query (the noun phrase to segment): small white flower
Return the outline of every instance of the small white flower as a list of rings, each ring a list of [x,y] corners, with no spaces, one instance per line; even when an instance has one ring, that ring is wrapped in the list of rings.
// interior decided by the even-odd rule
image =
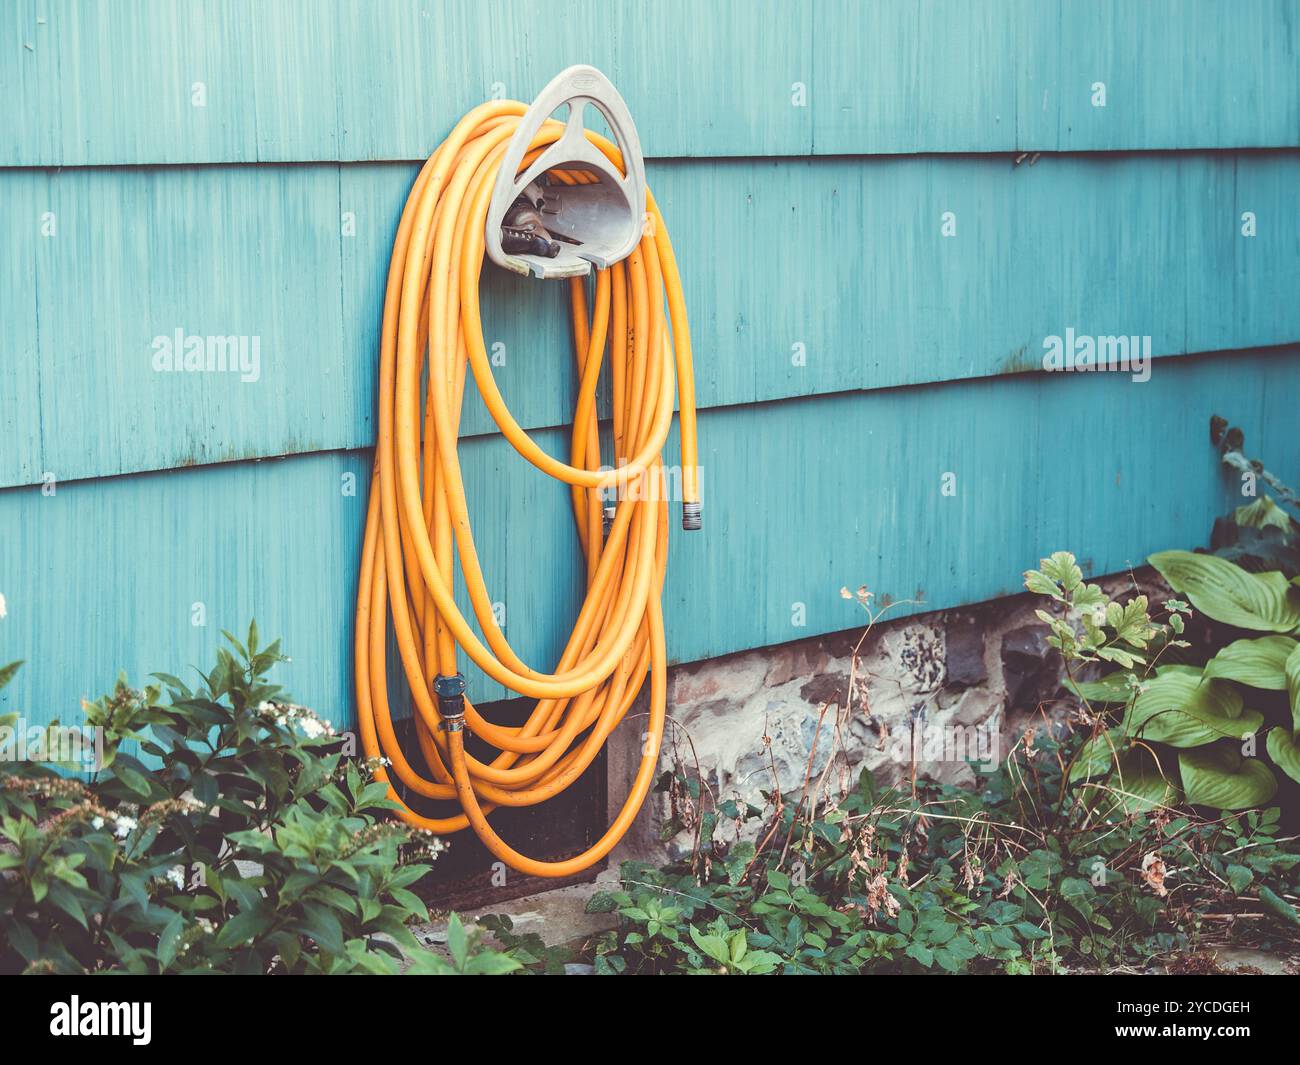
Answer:
[[[115,818],[115,835],[119,838],[126,838],[138,825],[138,821],[128,816],[120,815]]]
[[[100,816],[96,816],[91,819],[92,827],[97,830],[102,829],[105,823],[104,819]]]
[[[313,718],[305,717],[301,719],[300,725],[303,733],[307,738],[313,739],[322,735],[326,732],[326,728],[324,724]]]
[[[178,890],[183,889],[185,884],[185,870],[183,865],[177,865],[170,868],[165,875],[166,879],[172,883]]]

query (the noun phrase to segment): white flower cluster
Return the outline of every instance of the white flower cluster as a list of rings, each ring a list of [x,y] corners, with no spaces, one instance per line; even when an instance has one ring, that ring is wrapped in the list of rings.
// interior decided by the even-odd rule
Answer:
[[[282,727],[295,728],[308,739],[315,739],[325,735],[334,735],[335,731],[332,725],[322,720],[310,708],[288,703],[263,702],[258,708],[258,712],[269,721]]]
[[[378,756],[364,759],[361,764],[364,769],[373,777],[377,775],[379,771],[386,769],[392,765],[391,759],[384,756]]]
[[[120,840],[125,840],[133,831],[139,827],[139,823],[137,819],[124,813],[113,814],[107,819],[103,816],[96,815],[90,819],[90,825],[97,831],[105,828],[110,822],[114,836]]]

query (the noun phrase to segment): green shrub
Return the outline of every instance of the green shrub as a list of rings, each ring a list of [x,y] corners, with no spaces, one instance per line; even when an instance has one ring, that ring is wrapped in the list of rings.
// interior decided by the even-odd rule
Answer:
[[[1059,552],[1025,575],[1026,587],[1055,601],[1060,613],[1037,612],[1053,632],[1048,641],[1061,651],[1071,678],[1069,686],[1083,701],[1095,727],[1069,771],[1071,784],[1104,792],[1136,809],[1149,809],[1179,801],[1228,811],[1266,806],[1278,792],[1278,771],[1300,782],[1300,749],[1295,745],[1300,713],[1300,587],[1277,570],[1253,573],[1217,555],[1167,550],[1151,556],[1149,561],[1182,599],[1166,600],[1158,620],[1150,615],[1146,596],[1136,595],[1124,605],[1108,600],[1098,586],[1085,583],[1072,554]],[[1218,623],[1196,642],[1186,639],[1187,624],[1196,611]],[[1120,667],[1091,683],[1077,680],[1081,667],[1092,662]]]
[[[372,780],[369,767],[343,755],[343,742],[312,712],[294,705],[265,677],[279,658],[278,642],[261,649],[255,623],[243,643],[233,638],[194,692],[175,676],[160,674],[141,692],[120,678],[111,694],[84,706],[87,724],[103,731],[102,766],[85,780],[34,762],[5,761],[0,773],[0,971],[176,973],[394,973],[405,959],[416,972],[497,972],[517,969],[520,963],[477,946],[453,916],[447,959],[421,948],[406,923],[429,914],[411,888],[428,871],[439,842],[390,818],[386,784]]]

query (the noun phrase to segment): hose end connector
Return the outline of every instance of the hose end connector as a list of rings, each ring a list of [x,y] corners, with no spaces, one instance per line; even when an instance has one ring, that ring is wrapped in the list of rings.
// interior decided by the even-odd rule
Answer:
[[[437,675],[433,685],[433,692],[437,700],[442,729],[447,732],[462,731],[464,726],[466,681],[461,673],[450,675]]]
[[[702,529],[702,502],[685,502],[683,506],[682,519],[682,527],[684,531],[698,531]]]
[[[608,538],[613,526],[616,516],[617,508],[613,505],[605,505],[602,511],[602,523],[603,535]]]

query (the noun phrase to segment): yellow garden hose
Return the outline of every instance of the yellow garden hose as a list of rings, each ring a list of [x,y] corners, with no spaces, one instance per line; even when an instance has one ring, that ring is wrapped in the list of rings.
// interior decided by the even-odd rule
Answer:
[[[571,876],[604,858],[626,833],[649,791],[656,769],[666,710],[666,654],[661,600],[667,556],[668,514],[662,456],[676,401],[680,408],[683,502],[698,515],[697,454],[691,349],[680,279],[666,228],[653,199],[647,196],[647,229],[632,255],[606,270],[595,270],[590,300],[584,278],[569,280],[579,384],[568,464],[545,453],[513,419],[493,379],[482,333],[478,289],[489,200],[504,151],[527,108],[516,101],[482,104],[465,116],[422,167],[402,212],[388,274],[381,335],[377,447],[362,552],[355,635],[356,696],[362,745],[367,757],[388,759],[393,776],[410,792],[433,799],[458,799],[462,813],[441,818],[423,816],[402,803],[402,819],[443,835],[471,827],[492,854],[520,872],[543,877]],[[586,597],[553,673],[539,672],[518,658],[497,623],[471,532],[457,447],[467,368],[502,434],[532,465],[571,487],[578,542],[586,558]],[[559,794],[584,772],[640,693],[650,677],[649,720],[636,779],[618,817],[591,850],[565,861],[543,863],[518,853],[498,838],[487,817],[496,806],[531,806]],[[465,697],[457,663],[460,651],[488,677],[537,703],[523,726],[509,727],[488,722]],[[415,731],[426,768],[413,767],[398,745],[389,705],[386,652],[390,613],[402,670],[416,709]],[[602,468],[594,393],[608,346],[615,468]],[[457,560],[484,643],[452,598]],[[550,120],[532,139],[523,167],[564,132],[564,124]],[[463,727],[500,752],[487,763],[466,753]],[[586,136],[621,171],[623,158],[614,143],[589,131]],[[617,508],[607,530],[602,516],[602,491],[617,491]],[[578,172],[552,173],[562,184],[584,181]],[[393,799],[402,802],[386,769],[379,769]]]

